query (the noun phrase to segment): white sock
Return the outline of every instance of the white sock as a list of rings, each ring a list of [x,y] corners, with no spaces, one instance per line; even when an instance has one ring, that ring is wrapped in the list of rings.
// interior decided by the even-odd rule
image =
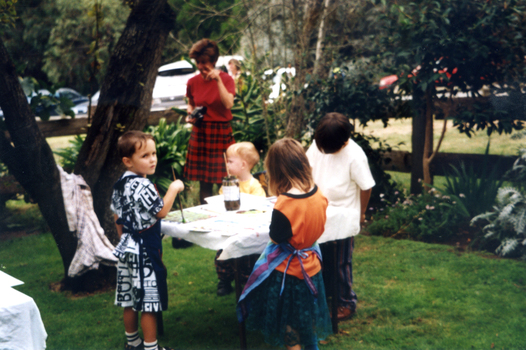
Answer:
[[[158,350],[158,344],[157,340],[151,343],[144,342],[143,344],[144,346],[144,350]]]
[[[142,340],[139,335],[138,331],[137,331],[133,333],[129,333],[125,332],[127,339],[127,343],[131,346],[137,347],[138,346],[142,343]]]

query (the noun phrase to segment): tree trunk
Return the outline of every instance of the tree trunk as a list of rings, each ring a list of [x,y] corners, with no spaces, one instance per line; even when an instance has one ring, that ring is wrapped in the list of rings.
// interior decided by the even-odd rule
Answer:
[[[432,160],[433,146],[433,105],[432,92],[428,89],[425,93],[426,112],[425,115],[425,132],[424,149],[423,160],[422,164],[423,172],[424,189],[427,191],[429,190],[429,185],[433,185],[433,177],[430,168]]]
[[[135,3],[124,31],[111,57],[107,74],[103,83],[98,107],[93,118],[93,122],[79,156],[75,172],[82,175],[90,186],[93,194],[95,210],[102,226],[113,243],[117,241],[115,226],[109,207],[112,186],[122,172],[121,161],[115,153],[115,145],[118,138],[126,129],[141,129],[145,126],[151,104],[152,92],[161,58],[161,52],[175,15],[165,0],[143,0]],[[55,240],[63,261],[65,283],[71,287],[71,279],[67,278],[67,272],[76,250],[77,241],[73,233],[69,231],[63,200],[59,173],[51,150],[38,127],[19,82],[14,66],[10,59],[3,43],[0,38],[0,101],[10,139],[0,131],[0,158],[34,201],[38,204],[43,216],[48,224]],[[76,279],[75,285],[90,286],[82,280],[95,277],[93,273],[88,273]],[[115,270],[101,269],[103,276]]]
[[[110,199],[113,185],[124,170],[122,163],[116,152],[116,144],[119,136],[128,130],[142,130],[146,124],[152,100],[152,93],[161,59],[161,53],[175,16],[166,0],[141,0],[132,9],[129,19],[109,62],[108,71],[103,82],[99,102],[93,118],[93,122],[81,149],[74,173],[82,175],[91,188],[94,201],[95,212],[110,241],[116,243],[118,239],[112,214],[110,208]]]
[[[310,54],[311,42],[311,38],[315,30],[319,16],[320,0],[306,0],[304,8],[303,18],[300,20],[299,11],[291,11],[293,32],[294,40],[296,44],[294,52],[294,64],[296,71],[296,75],[294,79],[294,84],[293,91],[298,91],[304,86],[309,63],[313,61]],[[295,94],[293,95],[288,119],[285,132],[286,136],[295,138],[300,135],[306,124],[305,118],[306,114],[305,101],[302,95]],[[296,1],[292,0],[292,8],[297,9]]]
[[[0,40],[0,105],[4,113],[6,126],[9,133],[10,140],[4,132],[0,132],[0,158],[33,200],[38,204],[44,218],[49,226],[55,240],[63,261],[64,273],[67,277],[67,272],[77,247],[77,241],[69,230],[63,200],[59,174],[53,154],[50,148],[38,127],[21,86],[13,64],[1,39]]]
[[[318,32],[318,36],[317,41],[315,59],[314,64],[313,75],[315,76],[319,75],[319,73],[322,61],[322,47],[325,35],[325,19],[329,8],[330,0],[325,0],[324,5],[322,17],[320,21]]]
[[[412,160],[411,179],[410,194],[420,194],[422,191],[423,167],[424,145],[425,141],[426,119],[426,111],[425,104],[419,105],[419,101],[422,101],[424,97],[422,92],[416,86],[413,91],[413,103],[416,105],[413,107],[412,130]]]

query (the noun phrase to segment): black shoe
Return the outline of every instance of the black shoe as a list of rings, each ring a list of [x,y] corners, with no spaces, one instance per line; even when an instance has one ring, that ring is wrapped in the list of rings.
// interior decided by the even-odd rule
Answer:
[[[143,341],[141,344],[135,347],[130,345],[127,342],[125,345],[125,350],[143,350],[144,348],[144,346]]]
[[[217,295],[220,296],[225,296],[233,292],[233,288],[229,282],[220,281],[218,284],[217,291]]]
[[[172,247],[175,249],[182,249],[187,248],[193,245],[193,243],[182,239],[173,237],[172,240]]]

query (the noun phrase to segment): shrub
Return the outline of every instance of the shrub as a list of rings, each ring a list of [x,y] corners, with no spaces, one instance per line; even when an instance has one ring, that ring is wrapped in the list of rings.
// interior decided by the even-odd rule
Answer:
[[[452,165],[451,166],[452,171],[447,173],[445,177],[446,181],[445,188],[441,191],[448,195],[452,195],[457,196],[469,213],[470,217],[477,215],[491,209],[499,188],[502,186],[503,180],[497,176],[498,164],[489,164],[487,156],[489,152],[489,142],[486,150],[481,173],[477,173],[473,166],[466,168],[464,163],[460,163],[460,169]]]
[[[515,186],[520,190],[524,192],[526,189],[526,149],[519,149],[519,158],[515,162],[513,166],[504,176],[504,180],[510,181]]]
[[[166,119],[162,118],[157,126],[150,126],[145,129],[145,132],[152,134],[155,140],[158,161],[155,174],[149,177],[152,182],[154,182],[163,196],[173,179],[174,173],[177,179],[181,179],[183,174],[183,170],[186,159],[188,143],[190,138],[191,130],[185,126],[185,122],[180,119],[175,123],[167,124]]]
[[[391,151],[393,149],[387,144],[379,141],[379,139],[372,136],[365,135],[358,133],[354,133],[352,137],[355,142],[363,149],[368,159],[371,172],[375,181],[375,186],[373,187],[368,207],[369,207],[366,213],[368,217],[383,208],[385,208],[388,203],[394,203],[401,200],[402,202],[405,198],[405,195],[398,183],[392,179],[391,175],[384,171],[382,165],[384,161],[390,161],[384,158],[384,154]],[[378,143],[378,148],[374,149],[371,147],[371,143]]]
[[[499,189],[494,210],[477,216],[472,219],[472,225],[482,222],[489,222],[483,229],[485,242],[487,246],[496,246],[495,253],[501,256],[516,257],[520,257],[526,260],[526,197],[516,189],[507,187]]]
[[[66,172],[71,173],[73,172],[78,156],[80,150],[85,139],[85,136],[75,135],[74,139],[70,140],[69,142],[71,146],[66,148],[62,148],[55,151],[53,153],[61,157],[59,163]]]
[[[493,211],[486,212],[473,218],[471,222],[472,225],[486,223],[483,229],[484,236],[481,241],[484,248],[491,250],[501,256],[526,258],[526,197],[519,190],[524,188],[524,182],[526,174],[525,164],[526,158],[526,150],[523,149],[519,151],[520,156],[509,171],[505,175],[505,179],[519,186],[519,189],[508,187],[499,189]]]
[[[459,232],[459,228],[469,223],[470,216],[466,209],[456,196],[451,196],[443,195],[434,189],[426,193],[417,196],[411,195],[404,200],[399,199],[394,203],[390,203],[383,209],[381,209],[373,215],[372,223],[365,230],[372,235],[380,235],[386,237],[408,238],[428,242],[446,242],[457,236]]]

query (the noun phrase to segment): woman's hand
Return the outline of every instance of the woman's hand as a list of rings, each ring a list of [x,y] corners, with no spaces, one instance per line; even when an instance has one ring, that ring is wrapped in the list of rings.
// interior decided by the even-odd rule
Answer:
[[[220,81],[220,71],[217,69],[213,69],[207,74],[205,79],[211,81],[209,80],[214,80],[218,82]]]

